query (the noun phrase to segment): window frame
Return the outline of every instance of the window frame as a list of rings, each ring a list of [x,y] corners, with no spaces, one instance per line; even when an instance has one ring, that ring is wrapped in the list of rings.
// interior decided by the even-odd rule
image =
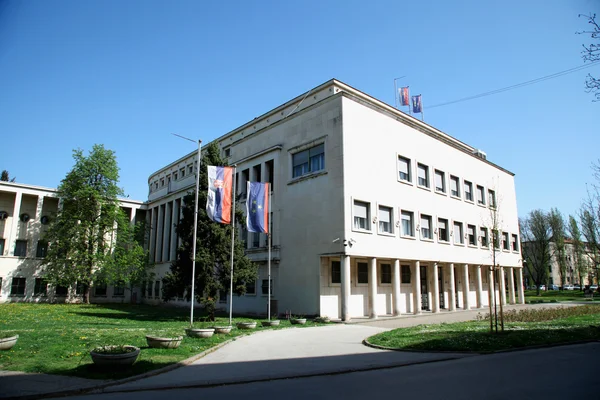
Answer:
[[[464,198],[466,202],[473,203],[474,205],[474,203],[473,182],[467,180],[463,180],[463,186]],[[467,196],[467,193],[470,194],[470,200]],[[466,190],[467,186],[469,189],[469,191]]]
[[[397,173],[398,171],[397,177],[398,181],[406,184],[413,185],[412,162],[410,158],[397,154]],[[400,168],[401,162],[406,162],[407,168],[407,179],[405,179],[400,175],[404,173],[400,171]]]
[[[480,226],[482,227],[479,227],[478,237],[480,245],[482,249],[489,249],[490,245],[489,229],[486,227]],[[484,238],[485,240],[485,245],[484,242]],[[481,234],[484,233],[484,235]]]
[[[417,182],[417,187],[427,190],[431,191],[431,186],[430,173],[429,175],[430,168],[428,165],[418,162],[417,163],[417,177],[416,184]],[[419,171],[421,167],[424,167],[425,175],[425,185],[421,184],[420,180],[422,179],[419,175]]]
[[[48,241],[44,240],[38,240],[36,250],[36,258],[45,258],[47,254],[48,248]]]
[[[352,199],[352,230],[358,232],[368,233],[372,233],[371,224],[371,203],[369,202],[358,199]],[[356,212],[355,208],[357,204],[355,203],[361,203],[366,205],[366,211],[365,224],[366,228],[356,227],[355,224],[355,218],[363,218],[361,217],[356,217]]]
[[[466,244],[470,247],[477,247],[477,243],[478,239],[477,234],[477,226],[472,224],[467,224],[467,228],[466,233],[467,237]],[[473,228],[473,239],[474,243],[471,243],[471,236],[469,233],[469,228]]]
[[[383,262],[378,266],[380,267],[379,280],[379,284],[382,286],[391,286],[393,281],[393,273],[392,264],[388,262]],[[389,278],[389,282],[384,282],[384,276],[385,276]],[[385,273],[384,274],[384,267],[386,267],[385,269],[389,269],[390,270]]]
[[[450,174],[450,176],[449,183],[450,181],[449,189],[448,191],[451,197],[457,199],[462,199],[460,185],[461,187],[461,179],[457,176]],[[456,190],[457,194],[455,195],[451,192],[453,192],[452,187],[452,182],[456,182]]]
[[[27,281],[26,277],[18,276],[12,278],[11,284],[11,288],[9,293],[9,297],[25,297],[26,295],[26,291]],[[14,290],[15,288],[17,289],[17,293],[16,294]],[[20,294],[21,290],[22,288],[22,294],[21,292]],[[15,280],[17,280],[16,284]],[[22,285],[20,284],[22,281]]]
[[[394,208],[386,205],[378,204],[377,207],[378,214],[377,215],[377,230],[379,235],[392,236],[396,235],[395,234],[394,227]],[[381,222],[381,217],[380,219],[381,213],[381,208],[387,209],[389,212],[389,231],[381,230],[380,226]]]
[[[449,244],[450,242],[449,220],[445,218],[442,218],[438,217],[437,220],[437,230],[436,228],[437,238],[438,242],[444,244]],[[442,239],[441,227],[440,227],[442,223],[445,223],[446,239]]]
[[[367,261],[361,260],[357,260],[356,263],[356,282],[355,286],[367,286],[369,282],[369,264]],[[360,281],[362,273],[359,270],[359,266],[360,266],[362,265],[366,266],[366,282],[362,282]]]
[[[106,297],[107,295],[107,284],[105,283],[94,284],[94,297]],[[98,293],[99,291],[100,289],[100,293]]]
[[[434,183],[435,193],[442,195],[447,195],[446,174],[444,171],[438,169],[434,169]],[[438,175],[441,179],[441,188],[438,188],[437,181],[437,179]]]
[[[461,246],[465,246],[465,242],[464,233],[465,235],[464,227],[464,223],[461,221],[453,220],[453,244],[456,245]],[[459,235],[456,234],[456,227],[460,228],[459,229]],[[457,243],[457,236],[459,236],[459,240]]]
[[[309,144],[311,145],[302,146],[296,151],[290,153],[291,175],[291,180],[297,180],[307,176],[314,175],[326,171],[325,155],[326,153],[325,144],[325,140],[317,142]],[[295,159],[306,152],[306,162],[296,164]],[[320,168],[313,170],[313,160],[319,157]],[[296,167],[306,165],[306,171],[302,170],[300,174],[296,175]],[[322,148],[322,151],[318,152],[318,148]],[[312,154],[311,150],[315,150],[315,154]]]
[[[4,238],[0,238],[0,257],[4,256],[4,254],[6,239]]]
[[[14,256],[17,257],[22,258],[26,258],[27,254],[28,240],[18,239],[15,241]],[[20,253],[23,252],[23,254]]]
[[[519,246],[518,234],[511,234],[511,250],[514,252],[519,252],[520,249]]]
[[[341,268],[342,270],[341,260],[330,260],[329,267],[329,282],[330,286],[341,286]],[[334,281],[334,263],[337,263],[339,270],[339,282]]]
[[[477,205],[482,207],[486,207],[486,194],[485,187],[481,185],[476,185]],[[480,197],[481,194],[481,199]]]
[[[433,219],[432,215],[421,213],[419,215],[420,219],[418,229],[419,227],[419,236],[420,240],[424,241],[433,242]],[[421,225],[424,218],[429,220],[429,233],[430,231],[429,237],[423,237],[423,228]]]
[[[400,265],[400,283],[403,284],[411,284],[412,280],[412,276],[411,267],[410,265],[404,264],[405,265]],[[407,281],[405,278],[408,276],[408,277]],[[404,271],[408,271],[407,273]]]
[[[124,297],[125,295],[125,288],[124,284],[115,284],[113,287],[113,297]]]
[[[261,282],[261,296],[265,296],[265,297],[269,295],[269,280],[268,278],[266,279],[262,279]],[[273,283],[273,279],[271,277],[270,282],[270,286],[271,296],[273,296],[273,291],[274,287]]]
[[[34,289],[33,296],[36,297],[46,297],[47,295],[48,283],[45,278],[39,277],[34,277]]]
[[[257,290],[256,279],[254,279],[248,282],[245,282],[246,292],[243,294],[246,296],[256,296],[257,294]],[[253,291],[252,292],[248,290],[249,287],[253,287]],[[253,283],[253,285],[250,285],[250,283]]]
[[[496,194],[495,190],[489,189],[488,190],[488,202],[489,208],[494,209],[497,207],[497,203]]]
[[[502,242],[501,247],[503,251],[507,252],[511,251],[510,239],[510,235],[509,232],[503,231],[502,232],[501,236]]]
[[[409,210],[401,209],[400,210],[400,237],[414,240],[416,239],[415,220],[415,212]],[[405,213],[409,215],[410,230],[411,234],[407,236],[404,232],[404,226],[403,222],[404,220],[403,215],[404,217]]]

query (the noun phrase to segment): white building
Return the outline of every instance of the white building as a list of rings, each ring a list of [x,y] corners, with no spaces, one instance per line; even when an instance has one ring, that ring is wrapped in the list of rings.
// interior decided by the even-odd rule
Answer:
[[[273,311],[344,318],[421,313],[422,309],[433,311],[487,307],[493,279],[489,268],[495,261],[505,279],[498,279],[497,294],[506,303],[524,302],[516,197],[513,174],[487,160],[484,153],[404,113],[337,80],[331,80],[241,126],[216,140],[230,164],[237,166],[237,193],[245,191],[247,180],[272,182],[272,253]],[[179,218],[183,196],[194,187],[195,151],[150,175],[149,181],[148,217],[151,224],[150,253],[156,265],[157,281],[145,291],[144,302],[158,302],[160,279],[169,270],[178,242],[173,223]],[[248,257],[260,264],[258,281],[246,284],[249,290],[245,296],[233,298],[234,312],[265,314],[267,308],[266,235],[241,232],[247,244]],[[500,241],[495,252],[489,247],[494,212],[499,222]]]

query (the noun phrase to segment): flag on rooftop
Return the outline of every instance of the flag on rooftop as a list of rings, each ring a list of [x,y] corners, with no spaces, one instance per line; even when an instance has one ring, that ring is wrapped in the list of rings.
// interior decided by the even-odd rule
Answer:
[[[413,113],[422,113],[422,102],[421,95],[416,95],[418,96],[412,96],[412,107]]]
[[[408,87],[403,87],[399,89],[400,93],[400,98],[402,107],[403,106],[408,106],[410,105],[409,100],[409,87],[407,86]]]

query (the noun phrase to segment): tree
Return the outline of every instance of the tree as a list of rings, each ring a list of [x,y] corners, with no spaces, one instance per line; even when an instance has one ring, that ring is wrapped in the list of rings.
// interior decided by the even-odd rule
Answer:
[[[11,182],[15,182],[15,178],[16,179],[14,176],[11,180],[9,173],[9,171],[5,170],[4,169],[1,173],[0,177],[0,181]]]
[[[148,258],[141,244],[135,238],[134,228],[120,206],[118,197],[123,191],[118,187],[119,171],[114,152],[106,149],[101,145],[94,145],[87,158],[79,148],[72,153],[76,164],[61,182],[57,190],[60,204],[56,217],[52,219],[44,238],[49,242],[47,255],[43,263],[47,282],[58,285],[70,285],[76,282],[84,287],[84,299],[88,304],[90,287],[95,283],[101,282],[109,284],[132,284],[141,281],[149,269]]]
[[[581,227],[581,232],[586,242],[585,249],[590,261],[596,277],[599,277],[600,255],[600,160],[592,165],[593,174],[597,183],[588,188],[588,196],[581,206],[579,214]]]
[[[570,215],[569,220],[568,231],[572,241],[573,249],[573,263],[576,274],[578,277],[580,286],[583,291],[583,279],[588,273],[588,265],[587,261],[584,257],[585,246],[581,238],[581,233],[577,221],[574,217]]]
[[[221,224],[212,221],[208,216],[204,207],[199,207],[197,225],[197,248],[195,286],[195,298],[208,310],[210,320],[214,320],[215,300],[219,294],[229,293],[230,274],[231,240],[231,225]],[[189,301],[191,297],[191,289],[193,257],[192,252],[194,212],[194,191],[184,197],[182,209],[182,219],[177,223],[176,231],[182,243],[177,252],[177,259],[171,264],[170,271],[163,279],[163,293],[165,300],[184,296]],[[244,246],[237,235],[234,246],[234,294],[241,295],[246,292],[246,282],[255,281],[257,277],[257,266],[245,256]],[[200,186],[198,196],[199,205],[206,205],[208,185],[207,165],[226,165],[226,161],[221,158],[219,147],[213,142],[205,148],[200,171]],[[236,221],[243,223],[243,215],[239,208],[236,212]]]
[[[548,215],[542,210],[532,210],[525,219],[520,219],[519,223],[522,242],[522,252],[524,260],[524,264],[528,274],[535,283],[538,297],[540,293],[540,285],[546,283],[551,260],[550,242],[552,231],[549,221]]]
[[[600,27],[596,19],[596,14],[579,14],[579,17],[584,17],[591,26],[589,30],[582,31],[576,33],[581,34],[590,35],[591,39],[596,41],[600,39]],[[582,59],[586,62],[595,62],[600,61],[600,43],[591,43],[588,45],[583,44]],[[600,101],[600,79],[594,77],[590,74],[588,74],[585,81],[586,91],[589,93],[595,93],[596,101]]]
[[[556,208],[552,208],[548,216],[551,232],[551,241],[554,245],[551,245],[552,255],[556,261],[559,268],[558,268],[561,284],[564,285],[566,280],[567,270],[566,248],[565,237],[565,227],[564,220],[560,211]]]

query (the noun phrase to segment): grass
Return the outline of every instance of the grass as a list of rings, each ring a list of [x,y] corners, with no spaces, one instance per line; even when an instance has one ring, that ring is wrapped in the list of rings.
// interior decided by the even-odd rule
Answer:
[[[525,296],[526,302],[536,302],[540,303],[547,302],[579,301],[600,301],[600,294],[596,293],[594,294],[594,298],[593,300],[585,298],[583,291],[575,290],[571,291],[567,290],[553,291],[540,291],[540,296],[537,296],[537,290],[525,290]]]
[[[217,345],[234,337],[265,329],[280,329],[292,326],[287,320],[282,320],[280,326],[265,328],[261,327],[259,318],[234,318],[231,334],[216,334],[207,339],[186,337],[184,329],[189,327],[189,310],[182,308],[169,308],[141,305],[123,305],[113,304],[97,305],[9,303],[0,305],[0,336],[20,335],[17,344],[10,350],[0,352],[0,369],[18,371],[66,375],[97,379],[119,379],[139,374],[176,363]],[[131,368],[123,370],[106,370],[96,368],[92,362],[89,352],[96,347],[108,345],[133,345],[142,349],[138,360]],[[166,337],[185,336],[178,349],[156,349],[147,347],[145,335]],[[228,318],[217,318],[216,322],[194,322],[194,327],[228,326]],[[235,329],[235,322],[258,320],[257,328],[251,331]],[[308,320],[305,326],[319,325]]]
[[[415,327],[398,329],[378,334],[367,339],[370,343],[400,350],[475,352],[485,353],[531,346],[546,345],[600,339],[600,307],[593,305],[563,308],[559,310],[525,310],[526,314],[512,312],[512,318],[506,318],[514,322],[505,322],[505,332],[491,333],[489,320],[484,320],[450,324],[428,325],[420,325]],[[531,321],[537,322],[522,322],[523,319]],[[540,317],[540,313],[548,315]]]

